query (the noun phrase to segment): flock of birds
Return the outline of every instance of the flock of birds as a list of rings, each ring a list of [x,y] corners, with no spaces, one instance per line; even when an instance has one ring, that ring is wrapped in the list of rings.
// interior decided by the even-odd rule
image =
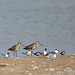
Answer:
[[[20,48],[21,45],[25,47],[23,49],[27,50],[29,51],[25,53],[23,52],[21,53],[27,55],[25,56],[30,56],[31,55],[32,57],[32,53],[37,56],[45,56],[45,58],[52,59],[56,58],[57,53],[58,55],[59,50],[57,49],[54,50],[56,51],[48,52],[47,53],[47,48],[44,48],[46,49],[42,52],[38,52],[34,53],[33,50],[35,50],[38,46],[39,43],[41,46],[45,46],[43,45],[38,41],[35,42],[37,43],[33,43],[27,46],[25,46],[19,42],[17,42],[19,43],[15,45],[8,49],[8,50],[13,51],[13,55],[15,56],[15,54],[17,58],[18,57],[17,52]],[[5,54],[2,54],[4,58],[5,57],[9,57],[9,53]],[[60,52],[61,55],[65,55],[66,53],[64,49],[62,52]]]

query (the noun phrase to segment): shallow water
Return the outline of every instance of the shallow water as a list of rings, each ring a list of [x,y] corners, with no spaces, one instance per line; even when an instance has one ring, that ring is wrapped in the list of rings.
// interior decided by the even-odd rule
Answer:
[[[43,44],[44,44],[44,47],[39,46],[34,52],[37,51],[43,51],[45,47],[48,48],[48,51],[52,51],[56,48],[62,51],[63,50],[65,49],[68,55],[69,54],[74,54],[75,52],[75,0],[1,0],[0,3],[0,48],[1,52],[0,53],[7,53],[9,48],[15,44],[19,41],[23,44],[26,45],[28,45],[34,42],[39,41]],[[26,51],[21,48],[23,48],[22,46],[18,52],[18,53],[20,56],[22,52],[24,52]],[[13,52],[9,51],[11,54],[12,56],[12,53]]]

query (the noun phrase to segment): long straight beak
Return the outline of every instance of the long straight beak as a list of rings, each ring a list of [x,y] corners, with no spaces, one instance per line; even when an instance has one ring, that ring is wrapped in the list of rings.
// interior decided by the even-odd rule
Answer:
[[[39,43],[41,46],[45,46],[43,44]]]
[[[25,47],[26,46],[21,43],[21,45]]]

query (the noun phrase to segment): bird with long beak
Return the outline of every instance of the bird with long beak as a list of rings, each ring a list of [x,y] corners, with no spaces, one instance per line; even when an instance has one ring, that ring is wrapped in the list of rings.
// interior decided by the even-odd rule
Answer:
[[[8,49],[9,50],[15,52],[16,52],[16,58],[17,56],[17,52],[20,48],[21,44],[23,47],[24,45],[23,46],[19,41],[18,44],[15,45]],[[15,55],[14,54],[14,56],[15,56]]]
[[[27,56],[31,55],[31,51],[29,49],[28,52],[24,53],[23,51],[22,54],[25,54]]]
[[[39,43],[41,46],[45,46],[43,45],[38,41],[35,42],[37,43],[33,43],[29,45],[22,49],[29,50],[31,50],[31,57],[32,55],[32,50],[35,50],[38,46]]]

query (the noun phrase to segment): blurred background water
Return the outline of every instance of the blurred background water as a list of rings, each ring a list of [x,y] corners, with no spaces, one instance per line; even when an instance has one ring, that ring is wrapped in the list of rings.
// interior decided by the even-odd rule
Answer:
[[[75,0],[0,0],[0,53],[4,53],[10,52],[12,57],[12,52],[7,49],[18,43],[19,41],[26,46],[34,42],[39,41],[45,46],[43,47],[39,46],[34,52],[39,51],[43,51],[45,47],[46,49],[47,47],[48,51],[52,51],[56,49],[56,48],[62,51],[63,50],[65,49],[68,55],[69,54],[75,54]],[[18,52],[18,55],[21,56],[22,56],[21,52],[26,52],[25,49],[24,51],[22,46]],[[1,57],[1,54],[0,55]]]

